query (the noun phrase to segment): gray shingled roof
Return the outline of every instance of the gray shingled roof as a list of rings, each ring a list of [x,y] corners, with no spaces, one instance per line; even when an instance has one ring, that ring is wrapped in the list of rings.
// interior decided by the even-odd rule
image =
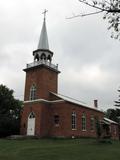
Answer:
[[[105,117],[104,120],[105,121],[109,123],[110,125],[110,123],[117,124],[118,124],[118,123],[112,120]]]
[[[51,92],[49,92],[58,97],[59,97],[59,98],[71,103],[73,103],[77,105],[83,106],[83,107],[91,109],[102,112],[102,111],[97,108],[88,106],[86,103],[72,98],[64,95]]]

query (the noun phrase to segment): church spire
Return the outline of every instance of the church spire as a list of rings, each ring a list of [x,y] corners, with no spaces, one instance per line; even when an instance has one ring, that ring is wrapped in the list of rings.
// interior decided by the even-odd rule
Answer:
[[[54,53],[50,51],[49,48],[48,38],[47,34],[46,23],[46,14],[47,10],[46,10],[41,14],[44,14],[44,19],[42,28],[39,41],[37,50],[33,51],[34,61],[37,61],[44,62],[42,61],[46,62],[50,62],[51,64],[53,54]]]
[[[48,12],[45,8],[45,11],[41,14],[44,14],[44,19],[42,28],[39,41],[38,45],[38,49],[44,49],[49,50],[49,46],[47,33],[46,24],[46,13]]]
[[[39,41],[37,49],[33,51],[34,61],[33,63],[27,64],[27,68],[25,70],[35,67],[42,66],[43,68],[43,66],[48,68],[54,70],[54,71],[59,73],[58,69],[58,65],[56,65],[52,64],[52,61],[53,53],[49,48],[48,38],[47,34],[46,25],[46,14],[47,10],[46,9],[43,13],[44,15],[44,19],[42,28]]]

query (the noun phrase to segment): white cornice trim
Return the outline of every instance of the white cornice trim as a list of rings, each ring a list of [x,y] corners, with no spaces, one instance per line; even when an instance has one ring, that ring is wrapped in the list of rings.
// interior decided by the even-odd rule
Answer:
[[[30,103],[42,102],[47,103],[60,103],[65,101],[63,100],[55,100],[51,101],[43,99],[38,99],[34,100],[31,100],[22,102],[25,103],[23,104]]]

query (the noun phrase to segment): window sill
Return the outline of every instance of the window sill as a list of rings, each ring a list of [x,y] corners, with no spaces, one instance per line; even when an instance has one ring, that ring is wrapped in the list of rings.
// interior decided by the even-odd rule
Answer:
[[[82,130],[84,132],[88,130]]]
[[[76,129],[71,129],[74,130],[78,130]]]

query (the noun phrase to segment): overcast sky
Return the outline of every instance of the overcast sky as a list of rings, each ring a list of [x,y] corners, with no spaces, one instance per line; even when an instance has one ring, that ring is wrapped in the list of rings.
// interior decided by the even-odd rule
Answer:
[[[117,89],[120,85],[120,41],[111,39],[110,37],[110,33],[107,29],[108,23],[102,19],[102,15],[97,15],[81,18],[76,18],[68,20],[66,17],[70,17],[74,13],[76,14],[88,12],[89,8],[80,4],[78,0],[9,0],[0,1],[0,83],[5,85],[14,90],[15,98],[23,99],[24,91],[25,73],[21,70],[26,67],[26,63],[29,63],[33,61],[32,51],[38,48],[37,47],[42,25],[43,21],[43,16],[41,13],[46,9],[48,10],[47,19],[47,28],[50,50],[54,52],[53,63],[59,64],[59,70],[62,72],[59,76],[59,93],[75,98],[88,104],[92,105],[94,99],[98,99],[100,108],[105,110],[107,108],[113,107],[114,102],[118,97]]]

